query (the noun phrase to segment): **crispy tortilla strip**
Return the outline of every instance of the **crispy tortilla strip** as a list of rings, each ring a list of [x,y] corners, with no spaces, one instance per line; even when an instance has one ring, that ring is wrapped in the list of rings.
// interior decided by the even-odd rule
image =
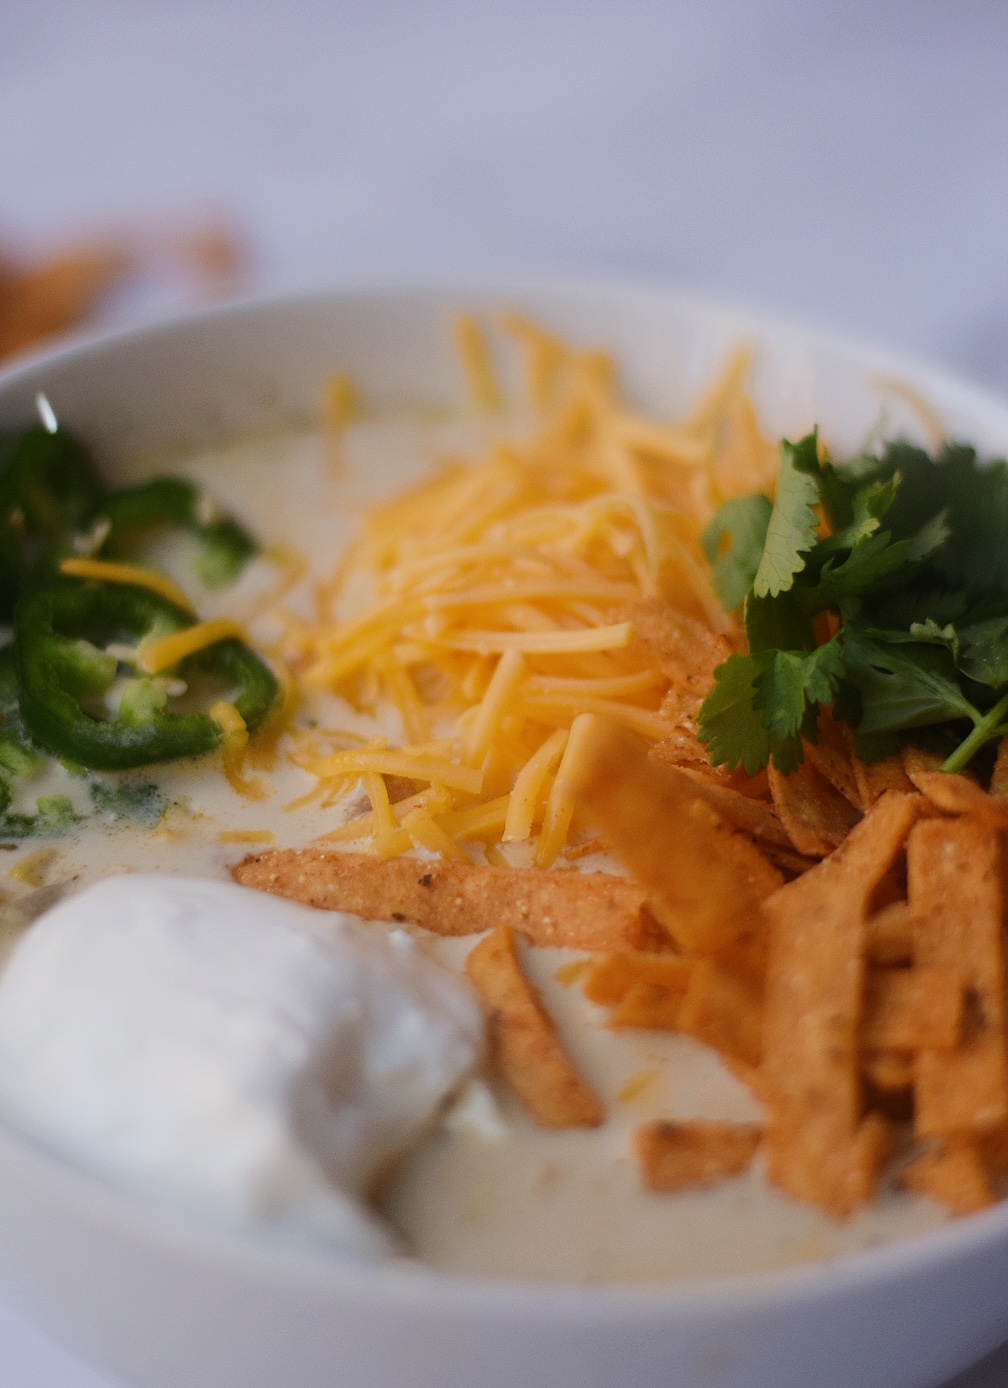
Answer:
[[[715,683],[714,671],[737,648],[728,637],[671,606],[662,599],[656,598],[632,604],[625,611],[625,616],[633,623],[634,639],[645,646],[671,684],[684,714],[694,718]]]
[[[869,1050],[894,1050],[915,1051],[923,1048],[950,1049],[958,1045],[962,1036],[965,997],[960,974],[956,969],[940,967],[873,969],[867,980],[861,1037],[862,1045]]]
[[[794,847],[799,853],[814,857],[824,857],[842,842],[859,818],[859,811],[843,796],[806,760],[790,775],[784,776],[773,767],[768,768],[769,785],[777,814]]]
[[[1008,1125],[1002,1125],[976,1137],[976,1144],[983,1160],[984,1168],[990,1179],[1003,1187],[1005,1180],[1008,1176]],[[1002,1189],[1001,1194],[1007,1193]]]
[[[607,1026],[612,1029],[624,1029],[628,1028],[670,1031],[680,1031],[679,1020],[685,993],[654,983],[643,981],[632,985],[614,1007],[607,1020]]]
[[[914,785],[916,785],[916,776],[923,772],[939,771],[944,760],[940,754],[914,744],[909,744],[901,750],[900,758],[904,771]]]
[[[1001,739],[991,777],[989,791],[991,795],[1000,798],[1008,798],[1008,737]]]
[[[641,1165],[643,1183],[650,1191],[666,1193],[707,1185],[741,1173],[749,1166],[760,1142],[761,1130],[758,1125],[709,1122],[681,1122],[659,1121],[642,1126],[634,1135],[634,1151]]]
[[[769,1102],[762,1067],[754,1066],[723,1054],[722,1059],[725,1066],[738,1080],[748,1088],[756,1099],[762,1104],[769,1107]]]
[[[41,262],[23,264],[0,259],[0,359],[37,344],[48,337],[88,320],[112,294],[142,274],[160,269],[185,270],[214,292],[232,292],[245,262],[245,250],[236,234],[226,226],[212,221],[189,228],[160,228],[138,233],[135,228],[125,229],[118,238],[94,239],[72,246]]]
[[[137,257],[126,245],[111,243],[81,248],[38,265],[18,271],[10,268],[0,287],[0,358],[13,354],[81,322],[94,312],[102,299],[125,282],[136,269]]]
[[[1001,839],[989,821],[968,817],[922,820],[910,833],[907,849],[909,902],[915,913],[914,955],[917,967],[946,967],[958,970],[970,1000],[964,1041],[955,1051],[924,1049],[918,1055],[915,1088],[915,1127],[919,1136],[970,1134],[1008,1120],[1008,1070],[1005,1053],[1005,968],[1002,919],[1003,907]]]
[[[975,1145],[960,1142],[949,1145],[944,1145],[915,1159],[904,1169],[901,1179],[907,1188],[926,1196],[950,1209],[953,1213],[962,1215],[977,1212],[996,1202],[982,1159]]]
[[[762,994],[766,973],[768,950],[767,936],[765,930],[752,935],[741,936],[724,949],[719,951],[713,957],[719,965],[753,987],[758,993]]]
[[[536,992],[524,974],[518,957],[515,933],[507,927],[499,927],[480,942],[467,958],[466,972],[488,1010],[492,1052],[503,1079],[541,1125],[552,1128],[595,1127],[604,1122],[605,1112],[597,1096],[578,1074]]]
[[[901,855],[880,881],[873,892],[868,908],[871,917],[896,903],[906,904],[906,878],[905,855]]]
[[[665,765],[696,771],[708,778],[712,776],[727,781],[727,776],[720,777],[719,769],[711,768],[706,750],[700,741],[695,729],[674,726],[668,736],[653,744],[651,751],[653,759]],[[672,719],[675,715],[674,708],[671,712],[664,701],[660,713]]]
[[[909,1093],[913,1086],[915,1063],[912,1053],[902,1050],[864,1050],[861,1059],[861,1067],[864,1078],[877,1090],[886,1095]]]
[[[654,914],[684,948],[698,952],[714,952],[741,935],[759,930],[758,905],[763,886],[754,884],[753,865],[758,861],[773,872],[748,840],[742,839],[724,825],[689,780],[648,759],[645,743],[618,726],[596,718],[590,736],[585,737],[583,758],[578,768],[576,792],[584,816],[597,826],[611,851],[630,870],[643,889]]]
[[[895,756],[875,763],[868,764],[856,759],[854,763],[854,770],[861,802],[866,810],[887,791],[909,792],[913,790],[913,784],[905,771],[900,757]]]
[[[646,949],[666,938],[646,907],[643,892],[629,880],[609,874],[529,870],[402,857],[383,860],[363,854],[306,849],[273,851],[245,859],[232,870],[236,882],[323,909],[345,911],[370,919],[406,921],[448,936],[474,934],[499,925],[508,925],[537,944],[600,951],[624,947]]]
[[[849,725],[835,720],[827,711],[820,716],[818,727],[818,742],[805,742],[805,754],[811,764],[859,813],[863,813],[869,802],[864,799],[855,770],[852,733]]]
[[[771,862],[781,873],[785,881],[790,881],[806,872],[820,860],[799,854],[790,848],[785,848],[767,844],[765,850],[767,857]]]
[[[720,772],[712,772],[707,754],[697,736],[700,707],[714,684],[714,670],[738,647],[728,637],[671,606],[659,598],[628,605],[623,614],[633,623],[635,641],[642,643],[671,684],[660,707],[661,716],[669,722],[669,734],[654,747],[656,759],[677,766],[687,766],[720,777]]]
[[[700,959],[694,968],[678,1015],[678,1029],[726,1055],[755,1067],[759,1062],[762,1050],[762,1003],[759,993],[741,979],[707,959]]]
[[[894,861],[923,802],[921,796],[890,793],[877,802],[836,851],[803,876],[780,889],[762,906],[770,931],[763,1033],[765,1081],[773,1099],[770,1133],[772,1178],[790,1193],[839,1214],[848,1213],[874,1186],[879,1146],[870,1129],[859,1126],[861,1111],[859,1036],[863,1005],[865,912],[874,890]]]
[[[598,1004],[612,1005],[621,1001],[633,987],[641,983],[651,984],[668,991],[685,994],[694,962],[678,955],[642,952],[616,951],[590,960],[583,976],[583,992],[587,999]]]
[[[687,768],[670,769],[670,774],[686,777],[701,795],[728,824],[754,838],[785,848],[792,847],[791,840],[777,815],[773,805],[767,801],[751,797],[730,786],[712,779],[709,775]],[[652,748],[650,756],[654,757],[656,749]]]
[[[829,1122],[812,1121],[797,1127],[776,1123],[768,1129],[765,1140],[769,1176],[772,1182],[794,1197],[819,1206],[838,1218],[843,1218],[874,1198],[882,1169],[893,1154],[895,1144],[892,1127],[881,1114],[872,1111],[855,1130],[853,1136],[840,1134]]]
[[[971,814],[987,819],[1001,827],[1008,827],[1008,803],[996,796],[989,795],[974,781],[966,776],[946,773],[941,771],[923,770],[915,771],[912,778],[917,788],[941,811],[952,815]]]
[[[866,923],[865,952],[870,963],[893,966],[912,963],[913,958],[914,914],[907,901],[894,901],[870,917]]]
[[[738,870],[759,900],[764,899],[780,888],[786,880],[782,871],[772,863],[767,855],[743,834],[733,832],[714,811],[710,811],[706,820],[716,834],[724,857],[734,862]],[[705,817],[698,806],[695,815],[702,824]]]

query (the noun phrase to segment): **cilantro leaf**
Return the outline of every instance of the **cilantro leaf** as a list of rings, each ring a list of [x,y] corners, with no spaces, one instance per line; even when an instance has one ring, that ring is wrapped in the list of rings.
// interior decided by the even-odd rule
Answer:
[[[860,540],[841,563],[834,565],[830,560],[814,592],[819,611],[836,605],[846,598],[869,594],[896,577],[903,586],[915,571],[944,545],[949,535],[944,513],[940,513],[924,525],[919,532],[907,538],[894,541],[891,531],[883,530],[870,533]]]
[[[770,761],[786,775],[803,761],[803,738],[815,741],[818,705],[832,703],[843,671],[843,655],[837,639],[805,654],[785,650],[765,651],[745,656],[732,655],[716,672],[716,683],[700,713],[700,737],[716,764],[726,764],[733,769],[742,766],[750,776]]]
[[[747,497],[732,499],[723,504],[701,535],[701,543],[711,565],[715,588],[726,611],[732,612],[741,607],[758,571],[763,552],[773,504],[765,495],[757,493]]]
[[[908,638],[915,642],[943,646],[949,651],[956,666],[960,664],[960,641],[955,627],[951,622],[941,626],[932,618],[928,618],[923,622],[912,622],[909,628]]]
[[[751,592],[745,603],[744,618],[749,649],[753,652],[778,649],[812,650],[816,644],[813,624],[809,613],[803,604],[799,593],[794,590],[772,597],[756,597]]]
[[[769,521],[764,548],[751,590],[757,597],[774,596],[791,588],[796,575],[804,569],[807,556],[815,544],[819,521],[815,509],[820,499],[816,478],[819,471],[817,433],[813,432],[795,444],[783,440],[781,445],[776,497]]]
[[[1002,460],[981,463],[974,448],[960,444],[947,444],[933,460],[923,449],[895,442],[886,448],[885,464],[900,472],[904,480],[888,521],[897,537],[908,536],[941,511],[947,512],[950,535],[934,565],[947,585],[965,589],[970,595],[994,591],[1008,594],[1008,463]]]
[[[962,626],[959,630],[960,651],[957,662],[962,673],[968,678],[981,684],[997,689],[1008,686],[1008,615],[1000,615]]]
[[[880,529],[883,520],[895,501],[901,480],[898,474],[888,479],[874,479],[851,493],[844,509],[845,525],[837,527],[834,535],[820,544],[819,548],[825,551],[854,548],[873,535]],[[836,469],[831,469],[832,474],[836,475]]]
[[[844,532],[857,524],[858,497],[868,489],[880,485],[900,485],[896,480],[897,469],[893,462],[870,455],[862,455],[839,466],[828,462],[821,464],[819,472],[819,483],[821,499],[829,522],[836,532]]]
[[[754,681],[755,691],[754,704],[761,712],[764,725],[775,739],[785,740],[800,734],[814,741],[816,734],[815,716],[818,705],[832,703],[844,668],[843,654],[838,639],[834,639],[808,654],[784,650],[774,652],[772,662]]]
[[[741,766],[750,776],[769,763],[774,749],[774,742],[755,703],[755,682],[772,661],[773,653],[761,653],[753,655],[732,655],[715,671],[716,683],[700,710],[699,739],[707,748],[712,762],[734,770]]]
[[[848,632],[844,638],[843,647],[846,678],[859,690],[863,709],[858,736],[916,728],[964,719],[976,722],[982,718],[980,712],[962,692],[954,662],[948,648],[922,643],[904,643],[885,640],[885,633]]]
[[[714,761],[752,770],[769,762],[787,771],[802,761],[802,741],[815,739],[818,709],[831,704],[836,715],[858,723],[858,753],[868,759],[892,752],[911,735],[944,752],[948,770],[961,770],[989,741],[1008,735],[1008,462],[981,463],[972,447],[950,443],[933,459],[923,450],[899,441],[841,467],[820,461],[815,433],[795,444],[783,443],[776,500],[767,518],[766,498],[750,498],[716,517],[704,541],[718,570],[718,588],[735,607],[748,576],[752,581],[743,603],[750,655],[726,661],[701,712],[701,735]],[[839,620],[839,633],[825,644],[817,646],[824,612]],[[833,533],[819,535],[818,511],[826,516]],[[756,564],[759,529],[767,519],[762,550]]]

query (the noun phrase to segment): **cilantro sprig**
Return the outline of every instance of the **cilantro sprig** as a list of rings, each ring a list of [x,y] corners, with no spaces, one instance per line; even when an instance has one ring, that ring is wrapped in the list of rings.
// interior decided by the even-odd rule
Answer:
[[[700,735],[713,762],[753,773],[770,762],[786,774],[803,761],[803,741],[816,741],[819,710],[829,706],[857,726],[857,752],[866,761],[887,755],[909,740],[923,740],[944,752],[947,771],[962,770],[987,743],[1008,734],[1008,462],[981,463],[973,447],[948,444],[935,456],[901,441],[837,467],[824,457],[815,431],[794,444],[782,442],[775,500],[760,494],[727,502],[702,536],[719,595],[728,611],[742,610],[749,653],[731,656],[716,672],[716,682],[701,711]]]

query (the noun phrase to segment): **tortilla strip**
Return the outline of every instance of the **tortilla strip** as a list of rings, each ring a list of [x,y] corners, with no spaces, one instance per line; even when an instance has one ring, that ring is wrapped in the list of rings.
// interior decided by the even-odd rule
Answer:
[[[823,712],[819,718],[817,742],[804,742],[805,754],[811,764],[859,813],[863,813],[868,803],[863,796],[854,767],[853,736],[849,725],[836,720],[827,712]]]
[[[1003,1188],[1005,1179],[1008,1175],[1008,1125],[1000,1125],[996,1128],[985,1132],[976,1139],[976,1144],[983,1160],[984,1168],[990,1178],[999,1184],[1001,1195],[1006,1193]]]
[[[669,773],[686,777],[707,802],[731,825],[754,838],[763,840],[780,847],[791,848],[792,842],[776,813],[772,804],[746,795],[731,786],[726,785],[690,768],[670,768]],[[657,760],[663,760],[655,755],[656,749],[652,748],[650,755]]]
[[[833,854],[766,900],[763,909],[770,931],[764,1018],[764,1074],[773,1102],[768,1140],[771,1178],[789,1193],[844,1215],[870,1194],[886,1145],[883,1135],[861,1123],[861,1084],[859,1070],[859,1034],[863,1007],[865,914],[875,888],[894,861],[923,803],[922,797],[891,792],[880,799]]]
[[[708,779],[718,775],[718,769],[711,768],[706,750],[700,742],[695,728],[674,726],[666,737],[653,744],[651,751],[653,759],[664,764],[694,771]],[[669,711],[665,700],[660,710],[661,716],[676,717],[675,710]]]
[[[725,826],[690,780],[649,758],[646,746],[639,738],[612,723],[595,718],[591,734],[585,738],[574,790],[583,814],[601,832],[609,848],[639,882],[656,917],[684,948],[698,952],[716,952],[741,934],[760,930],[758,905],[774,870],[751,843]],[[762,863],[762,881],[755,869]]]
[[[588,962],[583,978],[583,992],[587,999],[598,1004],[611,1005],[620,1002],[636,984],[647,983],[672,992],[685,993],[694,963],[680,955],[617,951],[596,958]]]
[[[625,609],[625,616],[633,622],[634,638],[646,647],[674,688],[684,712],[695,715],[715,684],[715,669],[731,655],[736,646],[728,637],[711,629],[709,624],[701,622],[678,610],[662,599],[656,598],[633,603]]]
[[[903,768],[903,763],[898,755],[873,763],[865,763],[858,759],[854,760],[854,772],[862,805],[866,810],[887,791],[909,792],[913,790],[913,784]]]
[[[1003,798],[987,794],[975,781],[965,776],[930,770],[915,771],[911,774],[914,784],[936,807],[946,813],[955,815],[972,814],[989,819],[1003,828],[1008,826],[1008,807]]]
[[[1008,737],[1003,737],[999,743],[994,767],[992,771],[989,789],[991,795],[1003,799],[1008,797]]]
[[[678,1017],[678,1029],[722,1053],[751,1065],[757,1065],[761,1057],[762,1003],[759,993],[736,976],[707,959],[701,959],[695,964]]]
[[[894,1153],[894,1130],[880,1112],[871,1112],[851,1134],[843,1131],[834,1123],[812,1119],[796,1125],[776,1122],[767,1131],[765,1138],[768,1173],[772,1182],[796,1198],[819,1206],[838,1218],[844,1218],[875,1197],[881,1170]]]
[[[658,1121],[641,1127],[634,1136],[634,1151],[641,1165],[643,1181],[648,1190],[666,1193],[706,1185],[739,1174],[748,1167],[760,1142],[761,1130],[758,1125],[709,1122],[680,1122]]]
[[[790,880],[801,875],[815,865],[820,860],[799,854],[790,848],[784,848],[768,844],[765,851],[767,857],[780,872],[785,880]]]
[[[605,1114],[601,1102],[577,1072],[537,994],[523,972],[518,956],[515,934],[509,927],[499,927],[480,942],[468,957],[465,970],[489,1012],[489,1026],[492,1054],[505,1081],[541,1125],[552,1128],[597,1127],[604,1121]]]
[[[902,1183],[908,1188],[926,1196],[947,1207],[955,1214],[969,1214],[986,1208],[996,1201],[979,1152],[973,1144],[957,1143],[922,1155],[909,1164],[902,1173]]]
[[[895,1050],[914,1051],[927,1047],[948,1050],[958,1045],[961,1040],[965,997],[958,969],[920,966],[913,968],[871,970],[867,982],[861,1042],[867,1050]]]
[[[605,873],[554,872],[401,857],[384,860],[365,854],[309,849],[268,851],[240,862],[231,872],[238,883],[323,909],[345,911],[369,919],[406,921],[445,936],[472,935],[504,924],[540,946],[563,946],[595,952],[624,948],[653,948],[667,938],[646,907],[643,892],[630,880]]]
[[[129,279],[136,269],[137,256],[123,244],[97,242],[28,268],[0,265],[0,358],[11,355],[81,322],[93,312],[102,299]]]
[[[906,1050],[873,1050],[867,1049],[862,1051],[861,1060],[862,1075],[873,1087],[884,1095],[907,1094],[912,1090],[914,1074],[914,1056]]]
[[[685,993],[654,983],[643,981],[632,985],[615,1005],[605,1024],[611,1029],[617,1030],[626,1028],[667,1031],[680,1031],[680,1016]]]
[[[790,775],[784,776],[771,765],[768,769],[769,785],[776,812],[794,847],[801,854],[816,857],[824,857],[842,842],[860,817],[859,811],[841,794],[806,760]]]
[[[898,965],[913,962],[913,948],[914,915],[906,900],[891,903],[867,920],[865,946],[867,958],[871,963],[885,965]]]
[[[757,934],[741,936],[724,949],[712,956],[721,968],[726,970],[744,982],[751,985],[761,996],[766,976],[767,954],[767,940],[765,930]]]
[[[912,743],[902,748],[900,755],[900,759],[904,772],[916,787],[916,777],[921,773],[934,772],[940,771],[943,763],[943,758],[941,754]]]
[[[923,820],[912,829],[907,848],[909,902],[915,913],[914,955],[917,967],[937,966],[958,969],[970,1000],[967,1031],[961,1046],[953,1051],[926,1049],[918,1053],[915,1083],[915,1129],[919,1136],[966,1134],[995,1126],[1008,1118],[1008,1066],[1005,1053],[1005,966],[1002,922],[1003,904],[1001,840],[992,823],[972,817]]]

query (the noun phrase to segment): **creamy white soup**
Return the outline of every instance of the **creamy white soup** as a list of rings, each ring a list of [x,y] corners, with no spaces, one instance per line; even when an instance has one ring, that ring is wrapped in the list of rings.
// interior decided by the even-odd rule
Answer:
[[[589,1280],[673,1279],[775,1267],[885,1243],[934,1226],[945,1217],[936,1204],[887,1187],[873,1204],[842,1223],[771,1188],[758,1161],[747,1174],[701,1190],[665,1195],[645,1192],[629,1148],[633,1130],[650,1118],[757,1120],[760,1106],[711,1050],[670,1032],[606,1029],[604,1012],[556,974],[579,957],[576,952],[522,945],[522,958],[577,1065],[604,1103],[607,1118],[599,1128],[557,1132],[540,1128],[491,1073],[467,1086],[386,1179],[375,1205],[407,1253],[434,1268],[487,1276]],[[254,772],[268,792],[262,800],[238,795],[213,760],[169,764],[108,777],[110,784],[154,785],[155,791],[143,816],[114,810],[95,813],[61,837],[8,844],[2,856],[7,934],[14,937],[31,911],[63,889],[71,895],[111,875],[140,872],[224,881],[238,860],[264,846],[303,848],[368,806],[360,787],[325,809],[317,801],[289,808],[312,790],[316,779],[287,760],[282,741],[274,770]],[[230,590],[193,593],[204,617],[245,612],[279,577],[268,548],[281,545],[308,557],[311,567],[284,603],[308,611],[313,583],[331,573],[363,509],[425,473],[432,460],[486,434],[483,424],[397,419],[358,423],[347,431],[338,469],[325,439],[313,433],[268,437],[166,461],[171,472],[196,480],[268,547]],[[393,713],[365,716],[330,694],[308,689],[296,718],[299,726],[343,727],[367,735],[399,732]],[[23,782],[18,807],[30,812],[39,794],[65,794],[86,810],[80,779],[56,766],[41,782]],[[415,930],[425,949],[458,974],[476,938],[446,940]],[[267,610],[250,628],[252,639],[265,651],[276,637],[275,621]],[[193,583],[185,565],[175,565],[174,576],[184,587]],[[151,460],[136,460],[134,478],[150,474]]]

